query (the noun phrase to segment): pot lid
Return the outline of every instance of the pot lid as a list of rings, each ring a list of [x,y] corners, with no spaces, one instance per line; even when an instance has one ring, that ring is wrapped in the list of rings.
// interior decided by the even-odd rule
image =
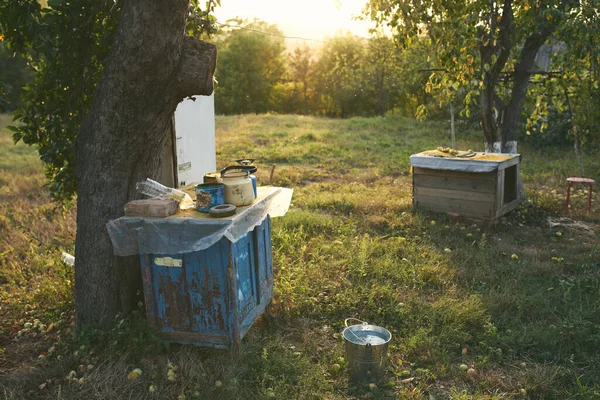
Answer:
[[[246,159],[241,159],[235,160],[238,164],[244,166],[248,166],[252,164],[255,160],[256,159],[244,158]]]

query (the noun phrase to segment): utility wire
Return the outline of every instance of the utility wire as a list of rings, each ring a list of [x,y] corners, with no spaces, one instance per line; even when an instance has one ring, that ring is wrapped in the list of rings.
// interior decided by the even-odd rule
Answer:
[[[287,36],[275,33],[262,31],[256,29],[244,27],[245,26],[238,25],[226,24],[215,21],[212,21],[212,23],[217,24],[223,27],[235,28],[253,32],[265,35],[269,35],[286,39],[294,39],[308,41],[312,41],[316,42],[325,43],[330,42],[317,39],[292,36]]]
[[[307,38],[296,36],[288,36],[271,32],[268,32],[246,27],[245,26],[222,23],[217,21],[205,20],[201,20],[212,24],[216,24],[222,27],[225,27],[244,30],[260,34],[278,37],[286,39],[291,39],[317,42],[326,44],[335,42],[332,40],[322,40],[311,38]],[[371,47],[362,45],[356,45],[363,48],[368,49]],[[364,40],[371,40],[367,38],[356,36],[358,38]]]
[[[307,38],[296,36],[287,36],[271,32],[262,31],[255,29],[239,25],[227,24],[212,20],[207,20],[203,19],[202,21],[217,25],[234,29],[240,29],[260,34],[273,36],[288,39],[292,39],[317,42],[322,43],[332,43],[335,41],[329,40],[322,40],[311,38]],[[545,75],[550,76],[563,73],[562,71],[530,71],[529,75]],[[419,69],[418,72],[449,72],[444,68],[426,68],[424,69]],[[503,74],[504,78],[512,78],[513,72],[505,72]],[[368,41],[371,39],[357,36],[357,38]],[[369,50],[370,46],[356,45]]]
[[[202,19],[201,21],[219,25],[218,26],[244,30],[260,34],[273,36],[287,39],[291,39],[324,43],[333,43],[333,40],[322,40],[311,38],[307,38],[296,36],[287,36],[271,32],[262,31],[244,26],[223,23],[213,20]],[[530,75],[546,75],[550,76],[563,73],[562,71],[529,71]],[[425,69],[419,69],[418,72],[449,72],[444,68],[427,68]],[[504,77],[512,77],[513,73],[508,72],[503,73]],[[371,39],[357,36],[357,38],[368,41]],[[369,50],[370,46],[356,45]]]

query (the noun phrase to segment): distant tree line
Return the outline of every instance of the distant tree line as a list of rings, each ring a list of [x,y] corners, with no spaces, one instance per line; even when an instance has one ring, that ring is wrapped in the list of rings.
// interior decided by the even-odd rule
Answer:
[[[215,104],[217,114],[271,113],[317,115],[330,117],[375,116],[393,113],[420,118],[448,118],[450,102],[462,121],[481,127],[481,96],[485,81],[477,73],[482,66],[475,61],[476,43],[472,49],[452,39],[465,25],[459,17],[454,30],[444,25],[444,40],[440,40],[431,26],[429,34],[422,29],[391,37],[376,34],[367,39],[347,33],[334,36],[318,46],[299,45],[294,48],[286,44],[283,33],[278,27],[259,20],[250,21],[230,21],[210,40],[218,45]],[[597,146],[600,142],[596,127],[600,118],[600,110],[598,54],[599,50],[598,19],[591,8],[584,8],[585,12],[569,17],[563,27],[547,43],[560,45],[545,47],[552,60],[551,73],[532,76],[520,121],[519,138],[539,146],[577,144]],[[31,70],[40,66],[29,65],[0,41],[0,112],[13,111],[23,100],[36,114],[53,116],[50,125],[43,119],[30,118],[36,126],[55,126],[59,137],[65,129],[75,130],[87,106],[87,101],[76,102],[82,106],[78,110],[64,108],[65,92],[58,96],[55,81],[68,82],[68,87],[75,87],[73,80],[82,73],[73,73],[74,68],[46,68],[54,76],[31,82],[23,97],[21,87],[33,77]],[[104,49],[91,51],[94,68],[88,68],[82,97],[86,99],[99,73]],[[509,87],[512,75],[506,72],[496,90],[506,98],[512,93]],[[43,103],[30,101],[41,96],[48,100]],[[99,41],[104,42],[104,35],[95,35]]]
[[[20,96],[23,88],[31,78],[31,72],[27,67],[26,62],[23,58],[9,50],[5,42],[0,41],[0,112],[9,112],[14,110],[20,103]]]
[[[485,81],[478,76],[479,66],[464,44],[458,45],[451,35],[460,35],[462,24],[459,17],[457,25],[444,31],[447,36],[441,41],[430,26],[429,34],[424,30],[393,36],[374,35],[367,39],[347,33],[334,36],[318,47],[304,44],[295,48],[286,47],[284,36],[277,26],[261,21],[233,21],[232,25],[245,27],[225,27],[216,38],[219,51],[216,78],[215,107],[218,114],[262,113],[266,112],[319,115],[331,117],[382,116],[390,112],[421,118],[448,118],[450,102],[463,121],[481,127],[481,95]],[[559,52],[552,51],[552,68],[565,72],[534,75],[527,71],[532,86],[525,96],[523,111],[517,114],[516,136],[538,144],[561,145],[581,141],[590,144],[598,141],[598,135],[591,132],[600,120],[598,53],[598,35],[588,29],[595,26],[596,20],[584,13],[581,17],[585,23],[572,16],[561,26],[562,30],[546,42],[546,52],[553,50],[552,43],[561,43]],[[511,71],[504,74],[497,91],[510,98]],[[492,112],[499,118],[499,108],[491,107]],[[544,71],[535,62],[531,70]],[[547,26],[551,18],[547,15],[544,20]]]
[[[249,23],[242,22],[247,29],[227,29],[216,39],[219,52],[216,76],[215,109],[220,114],[262,113],[266,112],[321,115],[332,117],[370,116],[383,115],[390,111],[395,111],[408,115],[415,115],[419,107],[434,102],[433,97],[425,91],[429,74],[422,70],[432,67],[427,54],[430,46],[426,37],[401,50],[391,38],[379,35],[366,39],[349,34],[338,35],[326,41],[320,48],[316,49],[305,44],[292,50],[286,48],[282,32],[275,26],[257,20]]]

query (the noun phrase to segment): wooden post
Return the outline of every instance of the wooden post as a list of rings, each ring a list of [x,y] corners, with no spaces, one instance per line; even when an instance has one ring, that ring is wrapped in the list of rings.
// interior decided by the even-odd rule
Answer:
[[[272,164],[270,174],[269,181],[269,185],[272,185],[272,183],[274,172],[276,165],[277,164]]]
[[[453,102],[450,102],[451,125],[451,135],[452,149],[455,149],[455,128],[454,111]]]

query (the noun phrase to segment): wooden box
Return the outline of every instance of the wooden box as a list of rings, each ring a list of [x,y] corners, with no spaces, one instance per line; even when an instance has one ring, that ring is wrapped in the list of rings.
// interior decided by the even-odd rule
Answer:
[[[234,243],[224,237],[218,242],[205,250],[181,254],[145,254],[141,256],[142,272],[148,324],[152,327],[159,329],[167,339],[181,343],[189,343],[204,347],[227,348],[237,349],[242,339],[273,298],[273,279],[270,217],[268,217],[252,231]]]
[[[455,213],[467,217],[486,220],[494,220],[516,208],[520,201],[519,187],[520,175],[520,154],[494,154],[476,153],[474,157],[466,158],[437,156],[434,150],[413,155],[410,159],[413,170],[413,206],[439,212]]]

